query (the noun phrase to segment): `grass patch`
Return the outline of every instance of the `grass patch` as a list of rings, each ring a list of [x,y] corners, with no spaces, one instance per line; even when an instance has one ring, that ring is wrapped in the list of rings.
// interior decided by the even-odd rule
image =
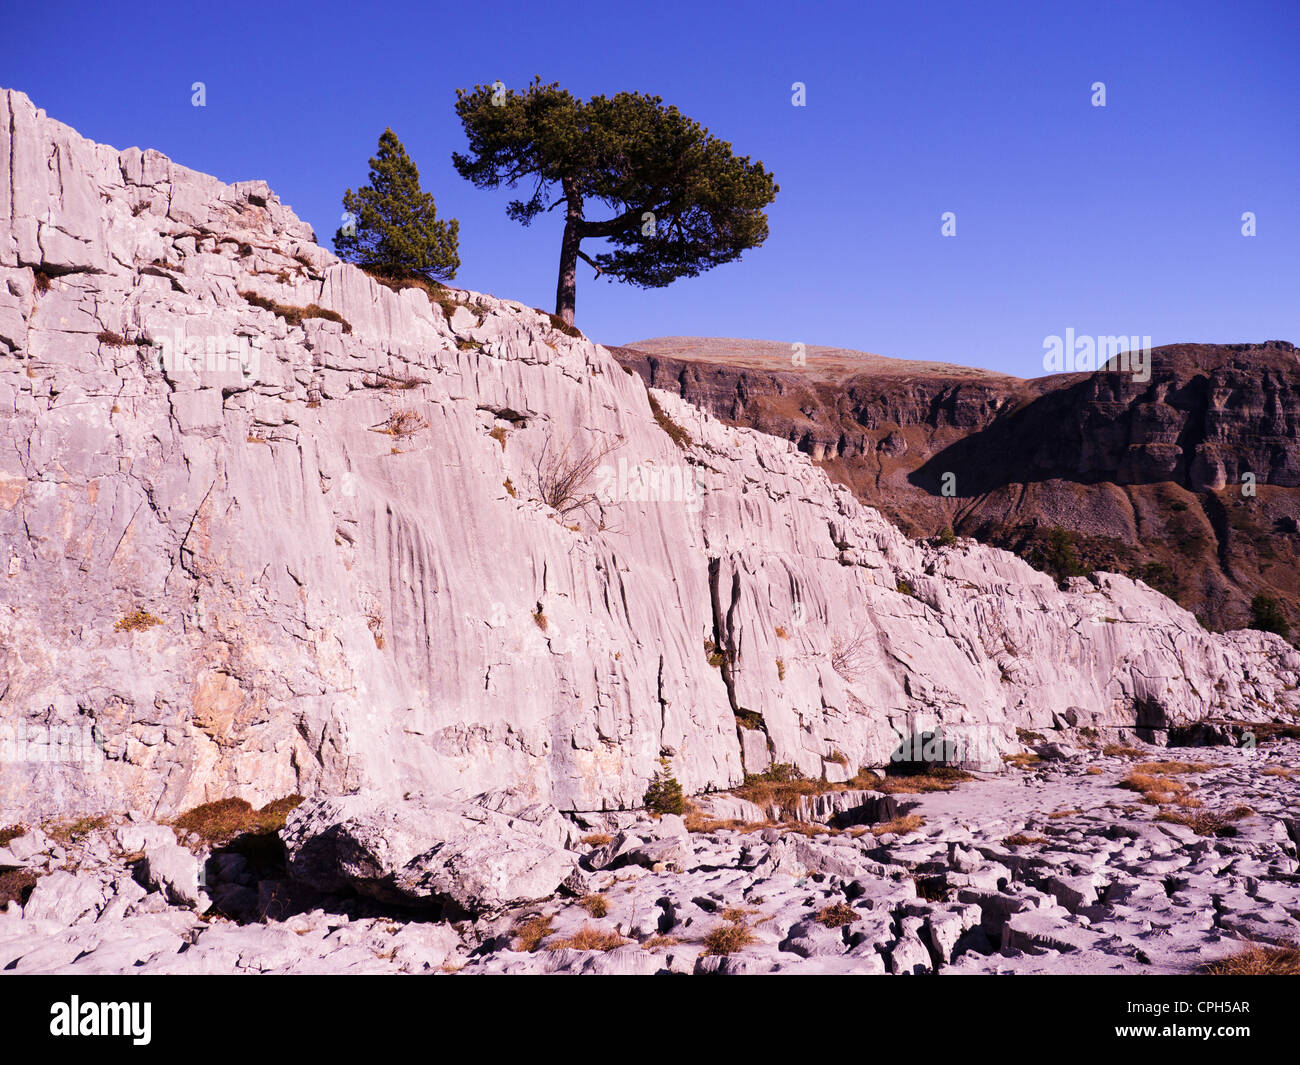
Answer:
[[[612,837],[604,833],[593,833],[581,838],[581,842],[586,845],[594,847],[606,845],[612,841]]]
[[[965,771],[952,767],[932,765],[919,772],[882,777],[870,770],[861,770],[849,783],[854,788],[879,791],[888,794],[918,794],[951,791],[960,783],[974,779],[973,775]]]
[[[6,846],[14,839],[26,834],[27,828],[21,825],[11,825],[0,827],[0,846]]]
[[[1022,833],[1018,833],[1011,836],[1007,837],[1002,841],[1004,846],[1013,848],[1030,845],[1045,844],[1047,841],[1045,837],[1039,836],[1032,836]]]
[[[1145,752],[1132,746],[1117,744],[1108,744],[1102,748],[1102,755],[1109,757],[1116,757],[1139,758],[1143,757]]]
[[[1164,805],[1175,802],[1185,806],[1195,805],[1196,801],[1192,798],[1190,786],[1181,781],[1154,774],[1149,774],[1133,771],[1118,783],[1118,787],[1137,792],[1143,797],[1143,802],[1149,805]]]
[[[290,325],[297,326],[307,319],[318,318],[342,324],[344,333],[349,334],[353,331],[351,325],[338,313],[313,304],[303,307],[288,305],[263,297],[251,292],[238,292],[239,296],[252,305],[268,311],[283,319]]]
[[[114,627],[114,631],[123,632],[146,631],[154,626],[163,624],[161,620],[146,611],[137,609],[119,620]]]
[[[192,832],[198,835],[202,843],[212,846],[222,844],[242,835],[271,835],[277,833],[284,827],[289,813],[304,800],[302,796],[294,794],[271,802],[257,810],[244,799],[230,798],[204,804],[182,813],[171,823],[178,836]]]
[[[61,845],[65,845],[76,842],[93,832],[106,828],[109,823],[108,817],[103,815],[95,815],[63,821],[57,821],[44,826],[44,830],[49,837]]]
[[[686,450],[693,446],[693,441],[688,432],[674,421],[662,408],[654,394],[647,392],[651,412],[656,422],[659,426],[679,448]]]
[[[917,830],[924,826],[925,822],[924,817],[914,814],[910,814],[895,818],[889,821],[871,827],[872,834],[878,837],[888,834],[906,834]]]
[[[826,928],[838,928],[852,923],[857,920],[859,915],[853,908],[842,902],[838,902],[820,910],[815,919]]]
[[[1020,769],[1027,770],[1039,764],[1043,761],[1041,757],[1036,754],[1027,752],[1010,755],[1002,755],[1002,762]]]
[[[10,901],[16,901],[21,905],[25,904],[38,880],[37,876],[29,870],[23,869],[0,870],[0,909],[4,909]]]

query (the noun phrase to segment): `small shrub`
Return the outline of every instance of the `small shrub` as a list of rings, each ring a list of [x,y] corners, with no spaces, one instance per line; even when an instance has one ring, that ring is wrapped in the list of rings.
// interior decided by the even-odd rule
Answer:
[[[581,842],[587,846],[596,847],[606,845],[612,841],[612,837],[604,833],[593,833],[581,838]]]
[[[10,826],[0,827],[0,847],[6,846],[14,839],[24,835],[28,831],[26,827],[22,825],[8,825]]]
[[[937,538],[938,545],[944,547],[949,547],[956,543],[957,538],[951,526],[949,525],[944,527]]]
[[[858,919],[859,915],[854,909],[842,902],[838,902],[822,909],[816,916],[816,920],[826,928],[836,928],[851,924]]]
[[[112,347],[124,347],[129,345],[129,342],[121,335],[106,329],[97,334],[97,339],[101,345]]]
[[[777,626],[774,630],[776,636],[781,639],[789,639],[789,635],[785,627]]]
[[[502,485],[512,498],[517,498],[517,493],[512,481],[510,478],[506,478]]]
[[[1157,816],[1157,820],[1168,823],[1179,824],[1192,828],[1197,835],[1220,837],[1236,835],[1236,829],[1233,823],[1253,815],[1254,811],[1249,806],[1239,805],[1227,810],[1215,812],[1209,811],[1182,812],[1164,811]]]
[[[507,433],[504,427],[496,426],[489,433],[490,437],[498,442],[502,450],[506,449]]]
[[[33,272],[34,289],[37,294],[44,294],[48,292],[51,286],[52,279],[50,275],[42,269],[37,268]]]
[[[1003,839],[1003,845],[1012,848],[1036,844],[1042,844],[1048,842],[1043,836],[1032,836],[1022,833],[1018,833]]]
[[[1273,597],[1262,593],[1254,596],[1250,604],[1251,618],[1248,628],[1276,634],[1286,639],[1289,635],[1289,624],[1278,600]]]
[[[152,627],[163,624],[161,620],[146,611],[137,609],[119,620],[114,627],[114,631],[123,632],[146,631]]]
[[[779,680],[784,681],[786,673],[785,662],[781,659],[777,659],[776,663]]]

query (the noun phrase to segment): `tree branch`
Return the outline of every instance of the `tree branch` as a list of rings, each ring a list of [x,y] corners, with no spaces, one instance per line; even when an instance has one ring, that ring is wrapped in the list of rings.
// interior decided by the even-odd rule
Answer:
[[[578,257],[584,260],[595,269],[595,274],[593,280],[601,275],[603,271],[599,265],[590,257],[579,248],[577,252]]]

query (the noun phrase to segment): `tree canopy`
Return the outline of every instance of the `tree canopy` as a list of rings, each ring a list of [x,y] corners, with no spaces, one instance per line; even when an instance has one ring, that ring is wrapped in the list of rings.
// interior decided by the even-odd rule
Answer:
[[[379,139],[377,156],[370,159],[369,185],[354,192],[349,188],[342,199],[348,216],[333,238],[340,257],[382,277],[397,279],[419,278],[438,281],[452,279],[460,265],[458,254],[458,220],[438,221],[433,196],[421,190],[418,169],[390,127]]]
[[[576,262],[580,257],[601,274],[641,287],[656,288],[734,260],[766,239],[769,230],[764,210],[780,189],[760,164],[734,154],[732,147],[658,97],[626,92],[581,101],[556,84],[542,85],[539,77],[522,92],[508,91],[501,84],[458,90],[456,108],[468,140],[469,152],[452,154],[459,174],[481,189],[532,184],[527,198],[510,201],[508,215],[526,226],[544,213],[561,206],[565,212],[555,313],[572,326],[576,300]],[[581,251],[582,241],[601,237],[611,246],[593,257]],[[588,217],[593,203],[606,205],[602,217]]]

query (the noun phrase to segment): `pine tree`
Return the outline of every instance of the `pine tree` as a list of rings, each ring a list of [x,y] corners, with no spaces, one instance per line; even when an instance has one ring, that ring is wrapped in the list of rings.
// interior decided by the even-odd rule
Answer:
[[[438,281],[453,279],[460,264],[458,253],[458,220],[438,221],[433,195],[420,190],[418,169],[390,127],[380,138],[378,154],[370,160],[369,185],[354,192],[349,188],[343,198],[344,209],[351,216],[336,233],[333,242],[340,257],[382,277],[398,280],[415,279]]]
[[[695,276],[762,244],[769,233],[765,210],[779,190],[762,164],[734,154],[731,146],[657,97],[624,92],[609,98],[597,95],[584,103],[556,85],[542,85],[539,78],[520,94],[494,85],[459,91],[456,108],[469,142],[469,153],[452,155],[459,174],[480,188],[515,187],[520,180],[533,184],[529,199],[510,202],[508,215],[525,225],[554,208],[563,207],[564,218],[555,312],[569,327],[574,323],[577,261],[582,258],[600,274],[645,288],[664,287],[680,277]],[[607,240],[612,249],[590,257],[580,247],[585,239]],[[594,219],[589,213],[594,203],[604,203],[606,218]]]

